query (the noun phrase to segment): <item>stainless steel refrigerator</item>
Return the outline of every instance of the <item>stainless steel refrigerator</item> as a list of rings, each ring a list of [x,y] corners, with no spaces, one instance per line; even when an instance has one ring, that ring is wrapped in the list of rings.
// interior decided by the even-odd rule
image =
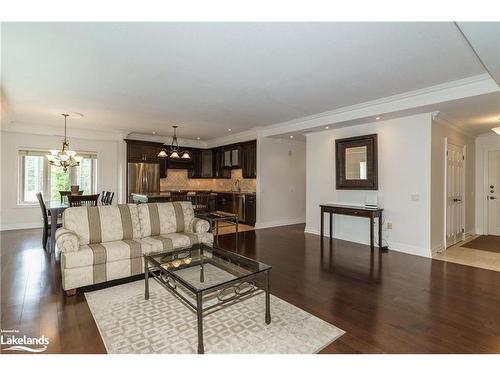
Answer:
[[[128,200],[131,201],[131,194],[134,193],[140,194],[159,193],[160,187],[160,168],[159,164],[147,163],[128,163]]]

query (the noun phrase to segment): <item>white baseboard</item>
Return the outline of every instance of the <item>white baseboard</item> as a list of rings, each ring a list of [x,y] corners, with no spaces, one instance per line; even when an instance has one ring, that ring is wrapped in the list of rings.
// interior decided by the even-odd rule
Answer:
[[[306,226],[305,230],[303,231],[306,233],[317,235],[320,235],[320,231],[314,228],[308,227]]]
[[[22,223],[2,224],[0,227],[0,231],[18,230],[23,229],[27,229],[42,228],[43,224],[40,222],[35,222],[33,223]]]
[[[424,248],[406,244],[388,241],[388,246],[390,250],[408,254],[429,258],[431,258],[431,250]],[[367,245],[369,245],[369,242],[357,240],[343,236],[336,235],[334,238],[337,239]],[[306,227],[304,232],[316,235],[320,235],[320,231],[318,229],[310,227]],[[325,232],[325,236],[330,235]]]
[[[257,222],[255,225],[255,229],[271,228],[272,227],[291,225],[297,224],[301,224],[305,223],[305,216],[304,218],[286,219],[264,222]]]

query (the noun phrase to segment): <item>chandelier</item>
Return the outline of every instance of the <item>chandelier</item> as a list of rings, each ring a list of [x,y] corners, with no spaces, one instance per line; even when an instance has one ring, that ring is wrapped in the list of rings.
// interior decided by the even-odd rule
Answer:
[[[185,151],[180,151],[179,149],[177,137],[176,132],[176,128],[177,130],[178,126],[172,126],[174,130],[171,145],[168,151],[165,147],[162,148],[158,155],[158,157],[169,157],[175,159],[179,158],[186,159],[190,159],[190,156],[187,150]],[[182,154],[182,156],[179,155]]]
[[[63,171],[67,172],[68,167],[74,167],[79,166],[82,159],[81,157],[77,156],[75,151],[69,150],[69,143],[67,139],[66,133],[67,123],[67,118],[70,114],[61,114],[64,118],[64,138],[62,148],[62,150],[50,150],[50,155],[46,155],[47,159],[49,160],[49,164],[58,167],[62,167]]]

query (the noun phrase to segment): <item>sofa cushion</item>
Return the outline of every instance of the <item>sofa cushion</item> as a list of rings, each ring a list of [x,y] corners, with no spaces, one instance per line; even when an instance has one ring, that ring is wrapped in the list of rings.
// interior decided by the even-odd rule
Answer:
[[[203,243],[212,245],[213,241],[213,235],[210,233],[204,233],[200,234],[185,232],[173,233],[147,237],[140,240],[150,245],[149,252],[145,254],[178,249],[181,248],[186,248],[199,243]]]
[[[138,214],[140,222],[141,232],[142,237],[146,237],[155,236],[179,232],[191,232],[192,222],[194,218],[194,213],[191,202],[184,202],[152,203],[138,205]]]
[[[149,243],[139,240],[124,240],[120,241],[105,242],[98,244],[89,244],[80,246],[79,250],[75,252],[65,253],[61,254],[64,259],[64,268],[75,268],[95,265],[95,266],[120,260],[140,258],[146,253],[151,251]]]
[[[133,204],[120,204],[115,206],[73,207],[66,209],[63,214],[63,227],[76,233],[79,237],[80,245],[94,244],[104,242],[135,239],[141,237],[141,231],[137,205]]]

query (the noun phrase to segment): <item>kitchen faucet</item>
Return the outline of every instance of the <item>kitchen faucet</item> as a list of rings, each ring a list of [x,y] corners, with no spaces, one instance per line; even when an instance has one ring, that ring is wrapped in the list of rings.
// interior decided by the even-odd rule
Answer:
[[[240,179],[236,179],[234,183],[233,188],[235,188],[235,190],[240,191],[241,191]]]

